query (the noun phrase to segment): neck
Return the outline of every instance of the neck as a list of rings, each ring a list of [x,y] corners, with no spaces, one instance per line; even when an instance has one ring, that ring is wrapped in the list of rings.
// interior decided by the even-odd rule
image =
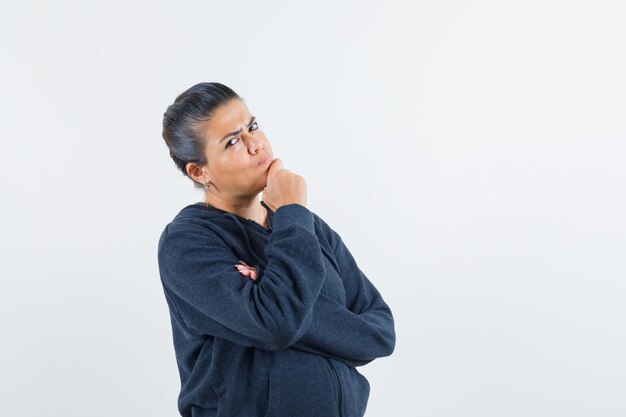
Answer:
[[[252,220],[258,223],[264,227],[267,227],[267,221],[268,213],[266,209],[260,204],[259,195],[248,197],[241,197],[226,199],[216,195],[205,193],[205,203],[217,208],[244,218]]]

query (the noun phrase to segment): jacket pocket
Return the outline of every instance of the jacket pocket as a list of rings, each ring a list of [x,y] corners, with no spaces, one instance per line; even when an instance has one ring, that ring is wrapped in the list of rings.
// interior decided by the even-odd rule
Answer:
[[[343,392],[339,376],[337,371],[333,366],[328,358],[324,357],[324,362],[329,373],[331,375],[332,383],[335,389],[335,399],[337,407],[338,416],[342,416],[342,396]]]
[[[266,412],[263,417],[278,417],[277,411],[280,401],[280,396],[279,381],[273,372],[274,368],[270,368],[268,371],[268,378],[267,382],[268,388],[268,404]]]
[[[340,416],[337,400],[337,392],[335,388],[334,376],[324,364],[327,360],[323,356],[295,350],[290,348],[276,352],[275,362],[269,371],[269,403],[265,417],[336,417]]]
[[[370,384],[366,377],[359,372],[356,368],[352,367],[348,369],[350,369],[350,374],[356,387],[356,403],[359,415],[364,415],[366,411],[370,394]]]

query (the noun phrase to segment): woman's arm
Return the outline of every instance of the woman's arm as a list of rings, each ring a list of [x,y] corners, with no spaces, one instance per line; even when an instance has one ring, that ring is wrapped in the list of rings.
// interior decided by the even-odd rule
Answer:
[[[327,355],[343,361],[352,366],[362,366],[377,358],[391,355],[395,348],[396,335],[393,316],[389,307],[379,292],[358,266],[354,258],[341,238],[336,232],[332,231],[335,243],[334,252],[343,281],[347,299],[346,307],[320,293],[313,308],[313,317],[305,334],[291,347],[309,352]]]
[[[329,242],[334,242],[333,253],[337,261],[340,274],[343,278],[344,286],[347,297],[347,307],[321,293],[313,306],[313,318],[304,336],[290,347],[295,349],[327,356],[343,361],[350,366],[361,366],[371,362],[374,358],[391,355],[395,347],[395,334],[393,317],[391,311],[379,292],[361,270],[340,236],[329,227],[325,222],[321,221],[326,236],[330,235]],[[245,276],[256,280],[258,273],[255,268],[247,265],[241,265],[240,272]]]
[[[182,322],[191,333],[220,337],[241,345],[268,350],[286,349],[302,336],[311,323],[313,306],[320,292],[325,276],[325,262],[315,233],[313,213],[299,203],[278,207],[273,219],[273,231],[269,238],[266,250],[268,260],[262,281],[256,284],[251,279],[243,277],[233,266],[239,261],[233,252],[218,235],[211,230],[195,223],[168,225],[160,238],[158,250],[159,269],[164,290],[173,312],[178,320]]]

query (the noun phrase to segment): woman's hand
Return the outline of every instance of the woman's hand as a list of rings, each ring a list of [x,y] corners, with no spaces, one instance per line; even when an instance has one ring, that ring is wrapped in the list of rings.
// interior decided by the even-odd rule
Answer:
[[[307,201],[307,185],[304,177],[298,175],[287,169],[283,169],[283,164],[281,158],[274,158],[270,164],[266,185],[263,190],[262,199],[274,213],[280,206],[296,203],[306,207]]]
[[[235,265],[235,266],[242,275],[249,277],[254,280],[256,280],[257,276],[256,270],[255,268],[248,265],[244,262],[240,260],[240,262],[244,265],[238,265],[240,264]]]

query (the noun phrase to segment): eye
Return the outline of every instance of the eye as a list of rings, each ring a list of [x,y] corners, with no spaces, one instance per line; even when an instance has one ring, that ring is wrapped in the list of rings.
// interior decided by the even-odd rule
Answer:
[[[232,145],[233,145],[235,144],[230,142],[235,139],[239,139],[239,137],[235,137],[233,138],[228,141],[227,142],[226,146],[225,147],[227,148],[231,146]]]
[[[230,142],[235,139],[241,139],[238,137],[234,137],[228,141],[227,142],[225,148],[227,148],[237,143],[238,142],[232,143]],[[258,130],[258,123],[256,120],[255,123],[254,121],[250,127],[250,130],[253,131]],[[253,128],[254,126],[254,130]]]

